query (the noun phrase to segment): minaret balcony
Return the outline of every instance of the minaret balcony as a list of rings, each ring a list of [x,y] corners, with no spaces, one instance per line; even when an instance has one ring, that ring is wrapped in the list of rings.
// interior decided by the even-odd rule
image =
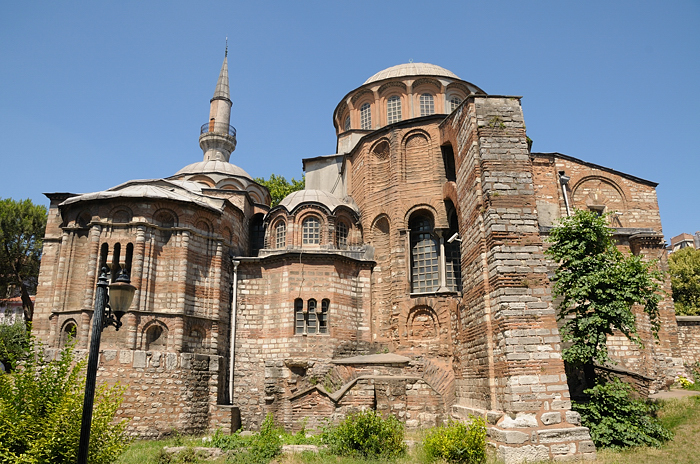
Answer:
[[[236,138],[236,129],[232,126],[228,124],[212,122],[210,122],[201,126],[200,135],[211,133],[214,133],[224,135],[228,135]]]

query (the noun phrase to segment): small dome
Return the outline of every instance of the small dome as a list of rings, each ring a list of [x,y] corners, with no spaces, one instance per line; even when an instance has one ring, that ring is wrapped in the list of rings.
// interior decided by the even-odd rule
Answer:
[[[241,168],[231,163],[217,160],[212,160],[208,161],[202,161],[191,164],[179,170],[175,175],[188,174],[197,174],[218,173],[232,176],[243,177],[252,180],[252,177],[245,171]]]
[[[298,206],[303,203],[318,203],[323,205],[333,213],[338,206],[346,206],[356,211],[360,211],[352,199],[348,198],[344,200],[324,191],[310,189],[308,190],[302,190],[294,192],[285,197],[279,204],[279,206],[284,206],[290,213]]]
[[[460,78],[450,71],[439,66],[427,63],[407,63],[390,67],[375,74],[365,81],[363,85],[374,82],[390,78],[423,75],[448,77],[456,79]]]

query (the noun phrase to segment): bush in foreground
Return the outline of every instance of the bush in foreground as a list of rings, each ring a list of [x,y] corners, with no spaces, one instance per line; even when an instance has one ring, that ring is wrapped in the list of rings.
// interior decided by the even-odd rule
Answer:
[[[448,462],[464,464],[480,464],[486,462],[486,429],[484,419],[470,416],[471,422],[467,424],[460,422],[450,421],[447,426],[434,428],[428,432],[423,442],[423,447],[427,458],[431,461],[442,459]]]
[[[373,459],[389,459],[401,456],[406,453],[407,447],[404,441],[404,425],[393,416],[384,419],[381,414],[373,410],[369,410],[350,415],[342,422],[336,426],[327,426],[322,433],[322,442],[328,446],[328,452],[342,456]]]
[[[242,437],[239,432],[229,435],[225,435],[218,432],[212,438],[212,445],[233,454],[233,462],[239,464],[266,464],[281,453],[282,447],[282,440],[283,430],[275,425],[273,414],[268,414],[262,424],[259,432],[249,437]]]
[[[28,352],[18,364],[13,364],[14,370],[13,374],[0,374],[0,463],[71,463],[76,461],[79,442],[85,379],[83,373],[85,361],[75,363],[73,346],[66,347],[57,359],[48,361],[40,344],[30,337]],[[114,422],[114,416],[122,401],[123,387],[106,388],[102,385],[96,392],[89,451],[91,464],[105,464],[113,462],[128,447],[130,440],[125,431],[126,421]]]
[[[656,417],[657,406],[639,399],[631,398],[632,387],[618,379],[614,379],[606,383],[601,383],[583,392],[591,398],[588,402],[573,402],[573,409],[579,412],[584,426],[589,427],[592,439],[597,447],[618,449],[639,446],[647,446],[658,447],[673,437],[673,433],[662,425]]]

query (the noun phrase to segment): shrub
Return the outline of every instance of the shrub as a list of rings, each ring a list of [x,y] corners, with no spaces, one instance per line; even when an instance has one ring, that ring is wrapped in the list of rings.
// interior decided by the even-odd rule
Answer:
[[[10,371],[14,368],[14,364],[25,357],[29,349],[29,338],[25,322],[18,317],[12,325],[0,324],[0,362],[2,362],[6,370]]]
[[[657,447],[673,437],[673,433],[662,425],[655,416],[658,407],[648,402],[631,398],[632,387],[618,379],[614,379],[606,383],[600,383],[594,387],[583,392],[590,397],[588,402],[573,402],[573,409],[580,413],[583,425],[589,427],[592,438],[596,446],[617,449],[643,445]]]
[[[233,462],[240,464],[266,464],[281,453],[282,445],[282,435],[284,431],[275,425],[273,414],[268,414],[262,424],[259,432],[251,437],[241,437],[239,432],[229,435],[223,435],[218,430],[212,438],[212,445],[226,451],[234,453]]]
[[[49,360],[38,342],[30,338],[28,355],[16,366],[15,373],[0,375],[0,462],[35,463],[67,463],[76,461],[79,442],[85,380],[83,373],[84,361],[75,362],[72,344],[65,348],[56,360]],[[111,463],[125,450],[131,440],[125,433],[126,421],[114,422],[114,416],[122,401],[123,388],[118,386],[108,388],[102,385],[96,392],[93,414],[89,452],[91,464]]]
[[[460,422],[450,421],[447,426],[434,428],[429,430],[423,442],[423,447],[427,457],[431,461],[442,459],[448,462],[471,464],[480,464],[486,462],[486,430],[484,418],[470,416],[470,424]]]
[[[407,448],[404,442],[404,426],[393,415],[385,419],[374,410],[366,410],[349,416],[337,426],[328,426],[324,428],[322,435],[322,442],[328,446],[328,451],[336,455],[366,458],[394,458],[405,454]]]

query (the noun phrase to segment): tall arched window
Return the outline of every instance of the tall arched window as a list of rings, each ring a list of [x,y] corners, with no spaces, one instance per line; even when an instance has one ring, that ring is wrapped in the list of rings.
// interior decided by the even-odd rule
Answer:
[[[313,334],[317,333],[317,316],[316,312],[317,308],[317,303],[315,299],[310,299],[307,303],[307,334]]]
[[[369,103],[365,103],[361,106],[360,110],[361,130],[371,130],[372,125],[371,114],[371,108]]]
[[[303,310],[303,301],[301,298],[297,298],[294,303],[295,319],[295,334],[301,334],[305,333],[305,327],[306,323]]]
[[[388,99],[387,104],[387,124],[391,124],[402,120],[401,113],[401,100],[398,95],[394,95]]]
[[[453,96],[449,98],[448,104],[448,108],[450,112],[454,111],[462,102],[462,99],[457,96]]]
[[[347,116],[346,117],[344,123],[344,131],[346,131],[350,130],[351,126],[351,120],[349,115]]]
[[[411,238],[411,274],[412,292],[416,293],[431,292],[437,290],[439,286],[439,275],[438,250],[436,241],[432,234],[433,228],[433,223],[431,218],[426,215],[419,214],[412,217],[409,223]]]
[[[434,99],[432,95],[428,93],[420,94],[420,116],[426,116],[434,114],[435,110],[434,109]]]
[[[320,222],[318,218],[314,216],[312,216],[305,219],[302,224],[302,245],[313,244],[320,244]]]
[[[318,332],[322,334],[328,333],[328,319],[329,307],[330,303],[329,299],[322,299],[322,307],[321,311],[318,315]]]
[[[277,222],[275,229],[275,248],[285,248],[286,244],[286,223],[282,220]]]
[[[250,240],[251,256],[257,256],[260,249],[263,249],[265,246],[265,229],[263,220],[263,216],[260,212],[253,217],[253,218],[250,224]]]
[[[336,248],[341,249],[347,249],[348,231],[348,227],[345,222],[339,221],[336,225]]]

